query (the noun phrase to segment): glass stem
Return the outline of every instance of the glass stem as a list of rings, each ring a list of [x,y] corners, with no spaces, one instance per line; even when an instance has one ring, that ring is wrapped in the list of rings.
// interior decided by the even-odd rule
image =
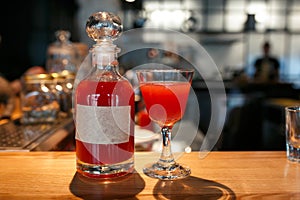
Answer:
[[[158,163],[163,166],[171,166],[169,165],[175,164],[175,162],[171,149],[171,134],[172,128],[168,127],[163,127],[161,128],[162,140],[163,144],[162,145],[162,152],[159,160]]]

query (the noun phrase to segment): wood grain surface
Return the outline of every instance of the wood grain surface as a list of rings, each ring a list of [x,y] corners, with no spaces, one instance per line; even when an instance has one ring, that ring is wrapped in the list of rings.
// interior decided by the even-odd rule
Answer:
[[[185,179],[173,181],[161,181],[147,177],[142,173],[142,169],[145,164],[156,161],[159,155],[151,152],[137,152],[135,158],[135,164],[136,172],[130,175],[121,178],[104,181],[85,178],[77,174],[75,164],[76,160],[74,152],[0,152],[0,199],[120,199],[300,199],[300,163],[294,163],[287,160],[285,152],[281,151],[257,151],[253,152],[211,152],[206,154],[197,152],[193,152],[188,154],[176,154],[176,161],[190,166],[192,171],[191,176]]]

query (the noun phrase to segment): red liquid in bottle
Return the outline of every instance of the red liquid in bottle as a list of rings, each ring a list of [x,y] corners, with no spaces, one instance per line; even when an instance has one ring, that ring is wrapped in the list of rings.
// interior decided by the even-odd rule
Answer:
[[[173,126],[174,123],[181,119],[185,111],[185,110],[190,88],[190,83],[186,82],[150,82],[146,83],[142,83],[140,87],[146,106],[148,112],[151,119],[156,122],[161,126]]]
[[[76,92],[76,105],[94,106],[101,107],[109,107],[130,106],[130,133],[126,133],[129,135],[129,140],[123,143],[105,144],[98,144],[83,142],[76,138],[76,153],[78,162],[89,164],[105,165],[114,164],[120,163],[128,160],[133,158],[134,150],[134,95],[132,87],[129,82],[125,80],[109,82],[101,82],[90,80],[84,80],[79,83]],[[111,177],[115,175],[100,175],[98,176]],[[85,174],[85,175],[93,177],[97,177],[97,175]],[[117,135],[119,133],[113,133]],[[81,123],[85,123],[81,121]]]

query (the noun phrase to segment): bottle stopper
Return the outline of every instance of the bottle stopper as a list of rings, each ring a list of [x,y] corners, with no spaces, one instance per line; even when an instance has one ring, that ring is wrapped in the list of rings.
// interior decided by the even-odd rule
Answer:
[[[121,35],[123,28],[120,17],[109,12],[98,12],[93,14],[89,17],[89,18],[86,24],[86,31],[89,37],[98,43],[98,42],[105,41],[112,41],[116,39]]]

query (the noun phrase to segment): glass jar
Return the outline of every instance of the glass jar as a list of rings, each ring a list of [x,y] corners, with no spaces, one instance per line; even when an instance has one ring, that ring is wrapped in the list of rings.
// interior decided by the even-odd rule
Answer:
[[[60,73],[50,73],[53,78],[53,90],[55,94],[60,106],[61,116],[69,117],[72,113],[72,95],[73,87],[75,76],[75,74],[69,71],[65,70]]]
[[[55,32],[56,40],[56,41],[49,45],[47,51],[47,55],[46,68],[49,73],[59,73],[65,70],[76,73],[79,63],[79,57],[77,49],[70,40],[71,34],[69,31],[63,30],[59,30]]]
[[[22,115],[21,122],[24,124],[49,123],[53,123],[57,118],[60,109],[58,101],[54,92],[53,91],[53,77],[49,74],[34,74],[32,75],[25,75],[23,80],[23,84],[21,97],[22,111]]]

